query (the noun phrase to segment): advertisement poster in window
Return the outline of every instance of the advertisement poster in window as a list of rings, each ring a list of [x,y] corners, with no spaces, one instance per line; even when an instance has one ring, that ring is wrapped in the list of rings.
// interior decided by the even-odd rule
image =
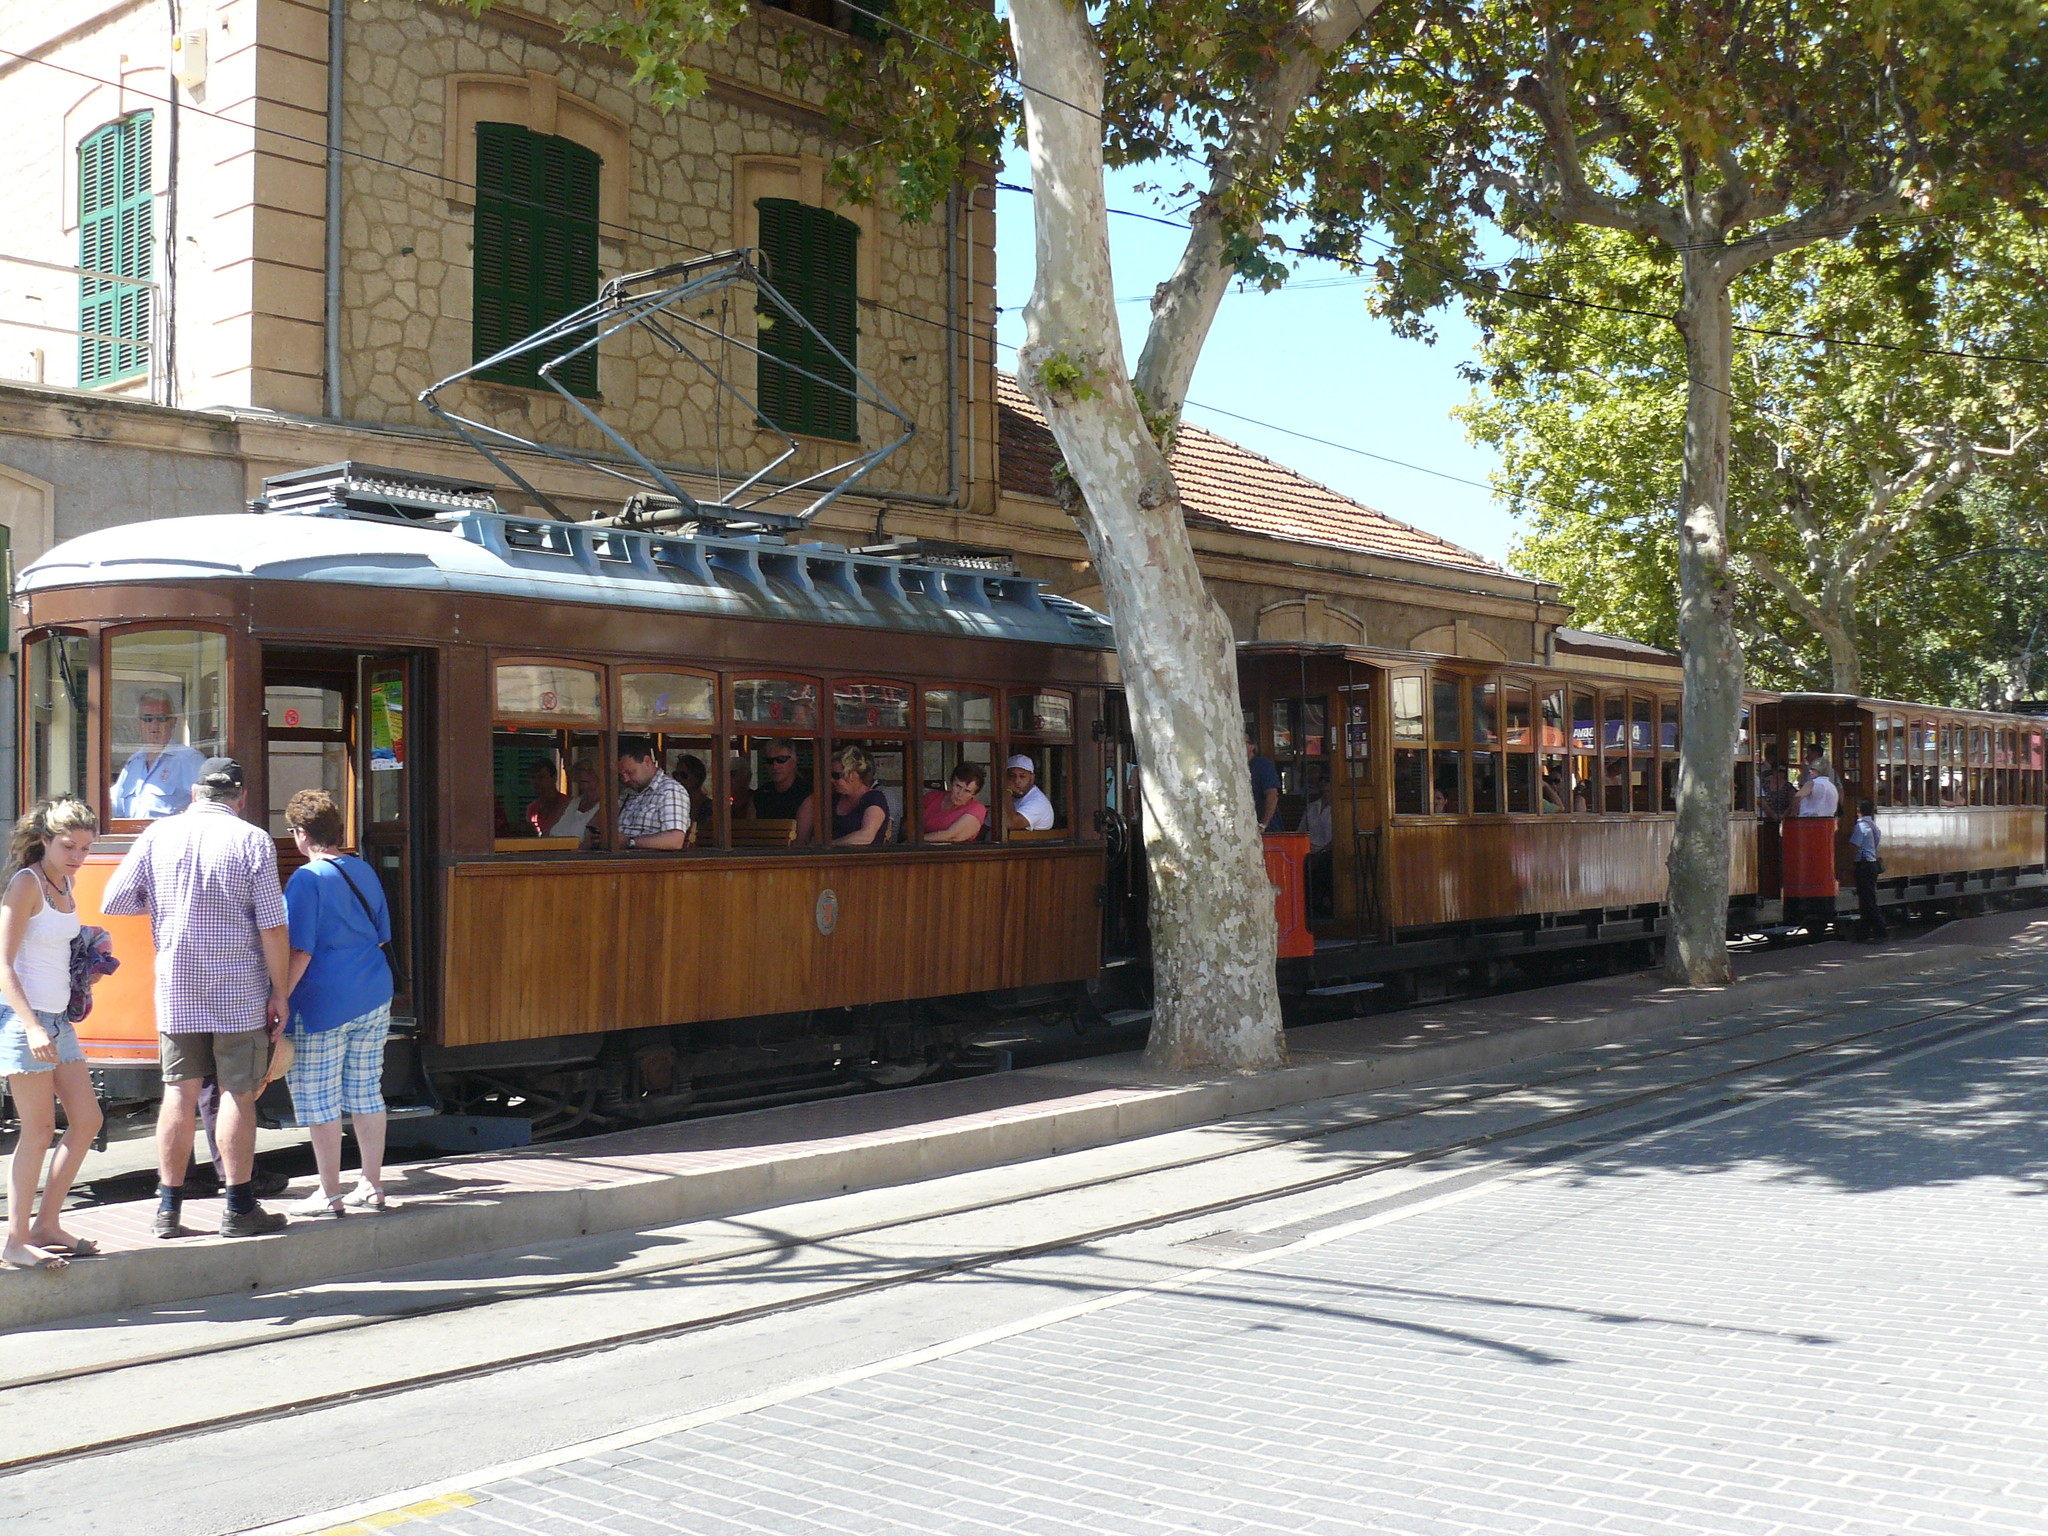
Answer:
[[[373,682],[370,691],[370,771],[398,771],[404,767],[404,714],[402,679],[384,678]]]

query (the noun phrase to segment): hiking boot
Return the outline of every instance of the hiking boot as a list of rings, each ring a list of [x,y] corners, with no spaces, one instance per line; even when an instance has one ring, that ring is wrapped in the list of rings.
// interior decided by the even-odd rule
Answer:
[[[268,1211],[259,1206],[247,1211],[222,1213],[220,1235],[226,1238],[240,1238],[264,1235],[281,1231],[288,1224],[284,1213]]]

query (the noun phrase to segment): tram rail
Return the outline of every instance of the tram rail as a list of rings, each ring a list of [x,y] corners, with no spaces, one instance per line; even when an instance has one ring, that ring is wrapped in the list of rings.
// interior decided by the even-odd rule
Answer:
[[[434,1370],[1,1460],[0,1473],[12,1473],[189,1437],[791,1313],[1201,1219],[1494,1148],[1833,1054],[1840,1058],[1759,1086],[1744,1088],[1508,1157],[1390,1197],[1398,1204],[1648,1136],[1839,1076],[2006,1028],[2039,1014],[2038,986],[2028,980],[1870,1027],[1850,1027],[1788,1049],[1407,1151],[1380,1155],[1315,1177],[1286,1179],[1250,1190],[934,1262],[750,1306],[740,1306]],[[1828,1017],[1832,1007],[1617,1055],[1613,1058],[1377,1114],[1340,1114],[1258,1142],[978,1201],[549,1283],[327,1320],[252,1336],[128,1356],[0,1381],[0,1405],[34,1391],[377,1328],[645,1281],[883,1233],[902,1233],[946,1220],[1123,1186],[1205,1165],[1245,1161],[1291,1145],[1464,1111],[1512,1098],[1610,1078],[1616,1073],[1764,1039]],[[1930,1031],[1926,1026],[1960,1017],[1966,1021]]]

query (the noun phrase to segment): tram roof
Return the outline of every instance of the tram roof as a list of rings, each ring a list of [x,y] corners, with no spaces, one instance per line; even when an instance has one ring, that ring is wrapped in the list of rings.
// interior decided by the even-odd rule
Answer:
[[[746,620],[800,622],[1106,649],[1115,643],[1107,619],[1020,576],[859,555],[832,545],[787,543],[774,537],[662,535],[491,512],[465,511],[418,522],[325,513],[242,513],[169,518],[98,530],[61,543],[21,571],[16,590],[27,593],[77,586],[245,578],[261,580],[454,592]]]

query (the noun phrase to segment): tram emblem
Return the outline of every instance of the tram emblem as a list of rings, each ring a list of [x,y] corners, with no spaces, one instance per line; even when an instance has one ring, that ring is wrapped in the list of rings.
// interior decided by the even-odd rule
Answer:
[[[543,712],[553,712],[557,710],[559,701],[556,693],[552,690],[543,691],[540,697],[540,706]]]
[[[825,888],[817,897],[814,914],[816,926],[821,935],[830,936],[836,928],[839,915],[839,903],[835,892],[830,888]]]

